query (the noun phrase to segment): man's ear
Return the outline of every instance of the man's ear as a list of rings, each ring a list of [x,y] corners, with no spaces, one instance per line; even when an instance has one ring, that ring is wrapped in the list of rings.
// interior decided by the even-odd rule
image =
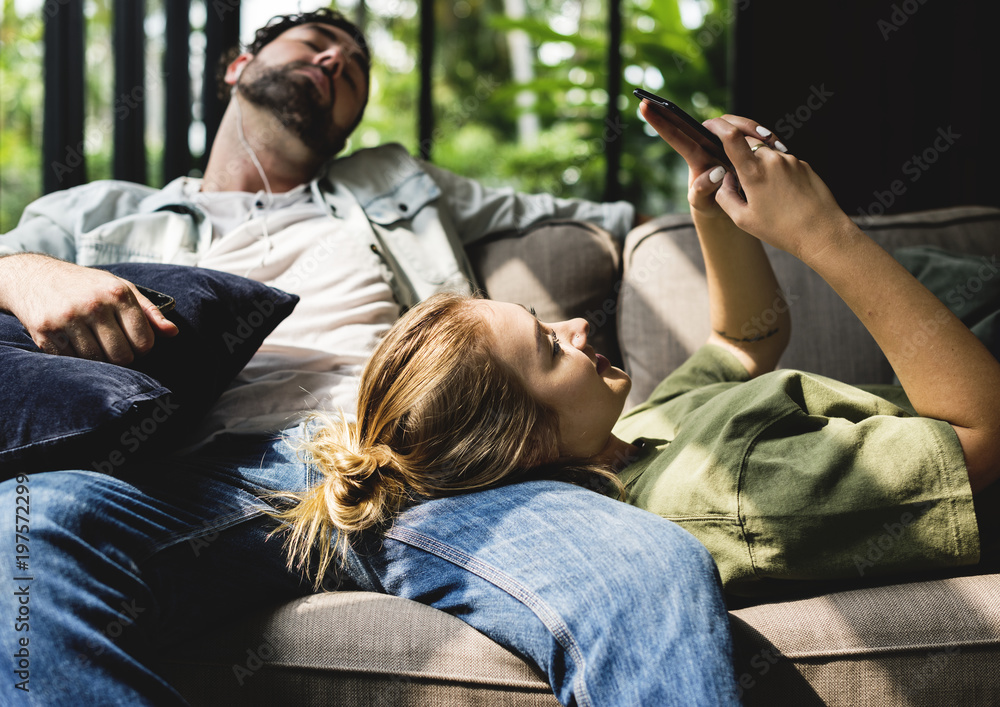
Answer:
[[[224,76],[224,80],[227,85],[234,86],[248,63],[253,59],[253,55],[244,53],[237,57],[228,67]]]

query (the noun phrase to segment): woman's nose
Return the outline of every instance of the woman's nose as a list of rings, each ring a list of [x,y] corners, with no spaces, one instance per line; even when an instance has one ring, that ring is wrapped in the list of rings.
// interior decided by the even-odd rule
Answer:
[[[581,349],[588,345],[588,337],[590,326],[588,321],[582,318],[577,318],[568,321],[571,342],[574,347]]]

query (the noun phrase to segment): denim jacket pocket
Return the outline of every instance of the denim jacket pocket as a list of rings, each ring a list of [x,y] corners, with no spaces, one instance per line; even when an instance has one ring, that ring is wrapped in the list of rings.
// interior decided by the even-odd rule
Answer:
[[[441,196],[441,189],[425,171],[416,171],[409,175],[392,191],[378,196],[366,203],[361,205],[370,221],[384,227],[388,227],[400,221],[412,220],[427,205]]]

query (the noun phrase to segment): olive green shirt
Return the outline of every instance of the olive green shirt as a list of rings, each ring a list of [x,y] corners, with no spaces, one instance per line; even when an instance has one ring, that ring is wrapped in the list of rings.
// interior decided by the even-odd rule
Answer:
[[[646,440],[639,458],[621,472],[628,502],[674,521],[696,536],[714,556],[727,592],[752,595],[779,593],[794,580],[856,579],[914,570],[974,563],[979,560],[979,536],[962,448],[951,425],[916,415],[899,386],[855,387],[824,377],[783,369],[751,379],[737,358],[721,347],[706,344],[655,389],[649,400],[624,415],[613,432],[624,441]]]

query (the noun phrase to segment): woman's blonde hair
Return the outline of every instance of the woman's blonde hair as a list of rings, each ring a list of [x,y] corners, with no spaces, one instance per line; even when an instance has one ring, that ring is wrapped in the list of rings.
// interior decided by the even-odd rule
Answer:
[[[532,474],[574,480],[595,475],[617,481],[611,470],[584,460],[557,460],[558,420],[554,412],[531,397],[515,372],[494,354],[493,338],[473,296],[440,293],[407,311],[380,342],[361,375],[356,423],[321,415],[322,427],[301,445],[309,460],[324,476],[322,483],[302,495],[282,494],[296,505],[274,515],[289,525],[289,565],[300,565],[308,575],[308,560],[315,545],[320,552],[316,581],[318,586],[333,557],[359,532],[383,527],[403,508],[412,502],[495,487]],[[537,473],[544,464],[545,474]]]

